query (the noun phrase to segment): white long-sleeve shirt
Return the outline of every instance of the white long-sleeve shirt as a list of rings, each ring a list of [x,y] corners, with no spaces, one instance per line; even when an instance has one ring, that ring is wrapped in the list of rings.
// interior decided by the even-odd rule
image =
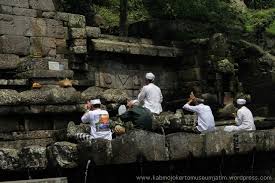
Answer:
[[[208,106],[203,104],[195,105],[197,106],[192,106],[187,103],[187,104],[184,105],[183,108],[189,111],[197,113],[198,119],[198,124],[197,129],[201,132],[207,132],[214,131],[215,129],[215,125],[214,116],[213,116],[211,108]]]
[[[142,88],[140,94],[139,92],[138,98],[139,102],[145,101],[144,102],[143,108],[144,107],[148,109],[153,113],[154,113],[158,114],[162,112],[162,108],[161,104],[163,100],[163,97],[161,91],[159,87],[152,83],[149,83],[149,84],[145,86]]]
[[[253,116],[251,112],[247,107],[243,106],[237,111],[237,117],[236,115],[235,121],[237,125],[238,126],[226,126],[224,129],[224,130],[229,132],[236,131],[247,131],[256,130],[255,123],[254,125],[254,120]]]
[[[112,140],[112,133],[109,127],[109,115],[107,111],[105,110],[98,109],[91,111],[87,112],[83,115],[81,119],[83,123],[90,123],[91,131],[91,135],[93,139],[101,138],[103,139]]]

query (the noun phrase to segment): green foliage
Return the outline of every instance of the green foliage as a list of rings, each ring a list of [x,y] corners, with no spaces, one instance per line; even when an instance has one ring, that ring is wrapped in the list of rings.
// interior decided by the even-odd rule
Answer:
[[[246,5],[250,8],[255,9],[262,9],[275,8],[275,1],[273,0],[245,0]]]
[[[266,30],[266,32],[270,34],[275,36],[275,20]]]
[[[111,26],[118,26],[119,24],[120,4],[120,0],[106,0],[102,1],[98,0],[99,1],[95,1],[95,8],[96,12],[102,16],[106,21],[107,24]],[[146,9],[144,7],[142,0],[128,0],[128,22],[131,23],[148,19],[150,18],[148,13]]]
[[[91,0],[60,0],[60,3],[63,7],[64,11],[72,13],[81,14],[85,14],[91,11],[92,11],[91,6],[92,3]]]
[[[247,32],[254,32],[258,30],[266,31],[273,34],[275,33],[274,28],[275,12],[275,8],[271,8],[273,9],[259,10],[252,10],[247,12],[246,15],[245,27]]]

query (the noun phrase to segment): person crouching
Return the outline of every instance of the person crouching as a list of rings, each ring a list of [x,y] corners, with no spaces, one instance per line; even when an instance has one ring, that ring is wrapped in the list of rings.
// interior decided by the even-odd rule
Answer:
[[[237,99],[237,105],[238,111],[237,109],[237,114],[235,117],[235,121],[237,125],[238,126],[233,125],[227,126],[224,128],[224,131],[230,132],[239,131],[249,131],[256,130],[255,124],[254,123],[254,119],[251,111],[245,106],[246,104],[246,100],[244,99]]]

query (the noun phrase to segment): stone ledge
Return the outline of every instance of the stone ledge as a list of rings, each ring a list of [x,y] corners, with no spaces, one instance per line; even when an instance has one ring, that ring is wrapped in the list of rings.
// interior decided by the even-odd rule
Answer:
[[[29,139],[23,140],[7,141],[0,141],[0,147],[3,148],[19,149],[19,150],[23,148],[24,147],[28,146],[37,145],[44,147],[46,147],[51,144],[55,142],[54,138],[46,138],[42,139]]]
[[[5,183],[66,183],[68,182],[66,177],[61,177],[59,178],[52,178],[44,179],[40,179],[26,180],[14,181],[2,182]]]
[[[92,45],[92,51],[96,51],[113,52],[126,54],[143,55],[153,56],[166,57],[174,57],[181,56],[183,51],[183,50],[175,48],[176,47],[157,46],[148,44],[126,43],[128,42],[113,41],[105,39],[91,39]]]
[[[27,86],[28,84],[28,80],[26,79],[7,79],[9,80],[5,79],[0,79],[0,86]]]
[[[0,139],[6,141],[23,140],[39,139],[52,138],[53,138],[59,134],[63,132],[59,130],[38,130],[36,131],[18,132],[4,133],[0,133]]]
[[[267,151],[265,152],[275,151],[275,129],[271,130],[264,130],[251,132],[231,133],[227,133],[222,131],[218,131],[214,133],[204,134],[178,133],[170,134],[166,136],[150,132],[139,130],[134,130],[111,141],[101,140],[93,140],[90,144],[84,143],[76,144],[64,141],[60,142],[54,142],[52,138],[41,139],[23,140],[0,142],[0,169],[10,170],[23,169],[30,167],[36,169],[46,168],[46,161],[55,162],[54,165],[64,168],[73,168],[79,166],[81,162],[85,162],[89,159],[93,160],[96,165],[124,164],[133,163],[144,161],[152,162],[157,161],[182,160],[190,157],[190,155],[196,158],[204,158],[227,155],[231,156],[236,155],[246,154],[252,151]],[[22,150],[28,152],[28,158],[24,158],[23,165],[20,160],[22,156]],[[39,154],[37,161],[35,156],[31,156],[32,152]],[[45,155],[45,147],[47,147],[47,158]],[[37,143],[41,146],[29,146]],[[31,164],[33,162],[40,162],[42,163]]]
[[[22,78],[65,78],[73,78],[73,76],[74,72],[71,70],[53,71],[55,70],[30,70],[32,71],[28,71],[20,73],[17,74],[17,77]]]

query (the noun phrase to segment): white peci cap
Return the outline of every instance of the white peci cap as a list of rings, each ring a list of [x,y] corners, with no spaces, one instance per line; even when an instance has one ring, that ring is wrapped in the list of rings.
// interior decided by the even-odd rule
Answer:
[[[132,100],[129,102],[133,105],[139,105],[140,104],[139,100]]]
[[[93,99],[95,100],[90,100],[91,104],[93,105],[97,104],[101,104],[101,103],[100,99]]]
[[[237,99],[237,104],[242,105],[246,104],[246,100],[244,99]]]
[[[146,73],[145,78],[149,80],[154,80],[155,79],[155,75],[154,74],[150,72],[151,73]]]

